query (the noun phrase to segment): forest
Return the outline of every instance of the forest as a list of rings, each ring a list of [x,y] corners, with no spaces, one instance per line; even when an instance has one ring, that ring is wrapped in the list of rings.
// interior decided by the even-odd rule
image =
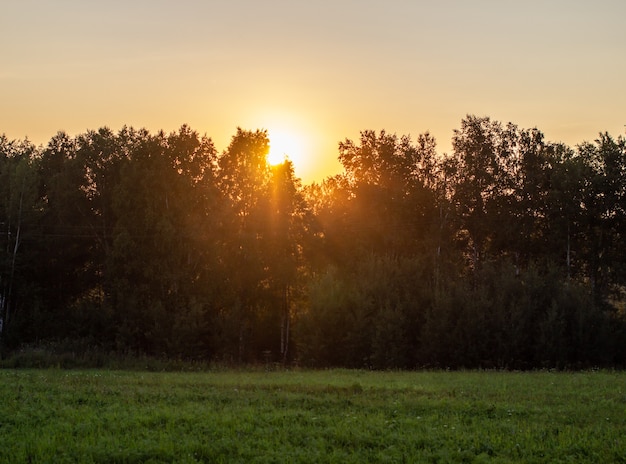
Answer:
[[[271,362],[312,367],[334,366],[379,369],[497,368],[508,369],[626,367],[626,138],[602,133],[595,140],[572,147],[547,141],[541,131],[468,114],[453,133],[451,153],[438,153],[435,139],[428,132],[413,138],[384,131],[362,131],[359,140],[344,140],[337,145],[343,172],[318,183],[303,186],[290,161],[268,165],[269,140],[267,131],[237,129],[226,149],[219,153],[211,139],[185,126],[171,133],[124,127],[117,133],[106,127],[72,136],[60,131],[44,146],[0,136],[0,350],[4,358],[22,347],[54,343],[70,349],[236,364]]]

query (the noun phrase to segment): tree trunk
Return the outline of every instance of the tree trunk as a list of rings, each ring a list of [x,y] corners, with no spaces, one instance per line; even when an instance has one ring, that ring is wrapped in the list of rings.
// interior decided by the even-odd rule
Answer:
[[[287,361],[289,345],[290,318],[289,309],[289,289],[288,285],[285,285],[283,291],[282,300],[281,307],[282,305],[281,326],[281,352],[282,362],[286,363]]]
[[[239,330],[238,345],[238,364],[241,364],[243,362],[244,352],[244,347],[245,335],[244,333],[245,329],[245,325],[242,320],[240,324]]]
[[[569,280],[571,276],[571,257],[570,252],[571,254],[570,243],[570,226],[568,221],[567,228],[567,244],[566,259],[567,275],[567,279]]]
[[[9,278],[7,293],[2,299],[3,307],[0,307],[4,311],[1,313],[0,324],[0,340],[1,342],[3,333],[7,326],[12,315],[11,312],[11,302],[13,285],[14,281],[16,261],[17,252],[20,244],[21,222],[23,203],[23,198],[25,186],[25,176],[22,181],[22,186],[20,194],[17,222],[16,236],[12,252],[10,275]],[[10,236],[10,229],[8,233]]]

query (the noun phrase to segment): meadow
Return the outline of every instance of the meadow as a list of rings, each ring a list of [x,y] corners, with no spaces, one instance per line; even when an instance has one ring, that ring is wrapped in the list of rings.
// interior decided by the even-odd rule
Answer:
[[[2,369],[0,373],[0,463],[160,463],[217,463],[512,462],[626,462],[626,373],[613,371],[561,372],[496,372],[492,371],[448,372],[378,372],[343,370],[303,371],[224,370],[197,372],[153,372],[104,370]]]

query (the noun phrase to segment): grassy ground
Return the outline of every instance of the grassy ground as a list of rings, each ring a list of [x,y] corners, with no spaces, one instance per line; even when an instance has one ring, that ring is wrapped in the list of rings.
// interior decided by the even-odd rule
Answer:
[[[371,372],[338,370],[320,371],[165,373],[114,371],[71,371],[57,370],[0,370],[0,462],[14,463],[65,462],[93,463],[178,462],[270,463],[385,462],[626,462],[626,373],[600,372],[570,373],[430,372]]]

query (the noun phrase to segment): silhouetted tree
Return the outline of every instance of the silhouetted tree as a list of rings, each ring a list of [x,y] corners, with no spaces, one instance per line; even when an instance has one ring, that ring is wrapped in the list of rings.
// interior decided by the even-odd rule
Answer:
[[[266,131],[246,131],[238,128],[228,147],[218,159],[218,185],[227,202],[222,252],[227,276],[228,301],[221,314],[221,323],[230,329],[222,341],[224,350],[228,351],[228,346],[234,343],[237,352],[232,354],[241,362],[246,354],[246,343],[252,329],[255,311],[261,300],[261,294],[267,278],[262,245],[263,234],[267,230],[270,172],[267,160],[269,149],[269,140]]]
[[[41,204],[38,193],[38,178],[34,163],[35,147],[27,141],[11,141],[5,136],[1,134],[0,139],[0,348],[7,345],[11,346],[28,341],[21,332],[27,329],[28,321],[32,316],[31,312],[37,305],[37,291],[32,284],[32,274],[36,268],[36,250],[32,246],[33,239],[38,233],[37,223],[40,218]]]
[[[209,347],[209,323],[215,283],[210,282],[218,275],[217,260],[210,252],[216,252],[217,226],[208,219],[217,210],[216,201],[217,190],[214,184],[215,149],[209,138],[201,139],[185,125],[177,133],[151,135],[145,131],[124,130],[120,136],[130,155],[122,166],[120,183],[115,188],[113,208],[116,218],[110,268],[114,274],[114,298],[117,316],[120,326],[118,338],[122,345],[153,354],[172,352],[187,356],[207,356]]]
[[[454,133],[451,154],[438,155],[434,138],[426,132],[415,139],[386,132],[362,131],[359,140],[339,143],[340,174],[303,188],[291,162],[268,166],[268,132],[237,130],[228,147],[219,155],[210,139],[185,126],[169,134],[125,127],[116,133],[105,127],[72,137],[61,131],[42,147],[0,136],[0,347],[6,351],[27,343],[53,340],[78,349],[89,347],[164,356],[255,362],[268,350],[285,362],[297,359],[306,365],[380,368],[447,367],[498,367],[503,368],[624,366],[626,244],[626,140],[605,134],[573,148],[545,141],[541,131],[468,115]]]
[[[295,176],[293,165],[288,159],[282,163],[272,167],[270,185],[268,251],[267,260],[271,291],[276,301],[271,303],[280,309],[280,353],[283,363],[287,361],[289,351],[291,326],[296,308],[296,303],[302,292],[301,287],[303,283],[304,252],[303,248],[310,232],[310,214],[301,191],[300,181]]]

